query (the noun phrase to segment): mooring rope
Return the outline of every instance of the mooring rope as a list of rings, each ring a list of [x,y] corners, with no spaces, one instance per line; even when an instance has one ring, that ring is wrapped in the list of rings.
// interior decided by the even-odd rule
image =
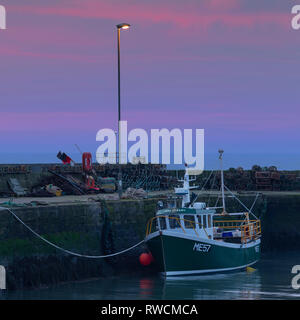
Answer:
[[[67,254],[68,254],[79,257],[91,259],[99,259],[113,257],[124,253],[127,252],[144,243],[144,240],[143,240],[131,247],[116,253],[106,255],[96,256],[85,255],[76,253],[73,252],[60,247],[57,245],[49,241],[40,235],[32,229],[15,214],[11,209],[4,207],[0,207],[0,209],[4,210],[8,210],[16,219],[30,231],[37,237],[51,246]]]

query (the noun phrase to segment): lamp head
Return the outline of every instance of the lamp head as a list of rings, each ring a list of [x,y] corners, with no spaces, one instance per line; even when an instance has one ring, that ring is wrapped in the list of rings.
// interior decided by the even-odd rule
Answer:
[[[122,29],[125,30],[130,28],[130,24],[126,23],[120,23],[122,24],[118,24],[117,27],[118,29]]]

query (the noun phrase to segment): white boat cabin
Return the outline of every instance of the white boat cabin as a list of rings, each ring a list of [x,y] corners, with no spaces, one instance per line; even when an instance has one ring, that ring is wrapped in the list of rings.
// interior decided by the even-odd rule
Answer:
[[[213,239],[213,215],[215,214],[215,210],[212,210],[208,208],[203,207],[203,203],[199,203],[199,208],[201,205],[201,209],[191,208],[185,208],[163,209],[158,211],[156,215],[156,226],[157,230],[168,230],[186,234],[196,235],[200,237],[206,238]]]

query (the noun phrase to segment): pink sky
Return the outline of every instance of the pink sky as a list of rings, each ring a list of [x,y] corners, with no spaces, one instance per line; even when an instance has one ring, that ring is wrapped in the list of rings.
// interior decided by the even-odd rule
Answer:
[[[291,9],[296,1],[266,0],[186,0],[139,1],[115,0],[111,1],[93,0],[1,0],[7,11],[7,31],[0,30],[0,69],[1,73],[0,144],[2,154],[14,152],[55,152],[59,149],[74,151],[72,141],[94,153],[97,147],[95,137],[99,128],[116,126],[117,104],[116,23],[129,22],[133,28],[121,34],[122,64],[122,117],[129,122],[129,127],[154,128],[205,128],[206,149],[211,153],[221,147],[233,153],[264,153],[266,158],[276,151],[282,154],[297,151],[299,143],[299,108],[297,104],[300,100],[299,79],[300,59],[299,55],[300,33],[291,29]]]

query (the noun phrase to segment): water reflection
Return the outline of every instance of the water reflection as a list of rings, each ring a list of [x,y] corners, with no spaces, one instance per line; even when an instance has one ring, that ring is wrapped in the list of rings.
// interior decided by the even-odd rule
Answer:
[[[42,299],[46,300],[57,299],[80,299],[105,300],[124,299],[128,300],[133,299],[169,299],[173,300],[196,299],[267,299],[300,299],[300,290],[292,290],[291,283],[292,276],[291,271],[292,266],[296,264],[300,264],[300,253],[281,254],[277,254],[265,256],[256,267],[256,271],[249,273],[243,271],[230,273],[194,276],[177,277],[165,279],[159,276],[140,277],[134,276],[108,278],[95,280],[63,284],[47,288],[32,290],[22,290],[11,292],[8,291],[0,294],[0,299]]]
[[[165,282],[165,294],[164,299],[178,299],[178,295],[181,291],[186,299],[254,299],[258,299],[260,295],[256,294],[261,290],[261,278],[258,270],[250,274],[244,271],[243,272],[223,274],[218,274],[195,276],[190,277],[168,278]]]

